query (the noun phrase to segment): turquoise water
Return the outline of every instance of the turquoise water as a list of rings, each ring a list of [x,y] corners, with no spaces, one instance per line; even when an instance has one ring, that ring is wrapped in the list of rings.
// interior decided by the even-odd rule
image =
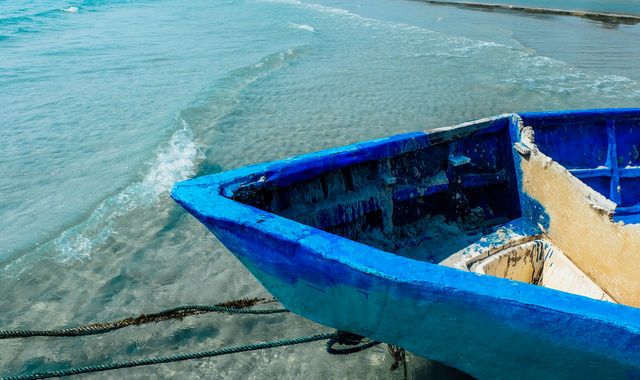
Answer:
[[[506,12],[483,12],[395,0],[247,1],[93,1],[0,2],[0,274],[0,326],[7,328],[54,327],[113,318],[186,303],[209,304],[241,296],[264,295],[262,289],[210,234],[168,198],[170,186],[180,179],[400,132],[428,129],[504,112],[576,108],[640,106],[640,26],[603,24],[571,17],[531,16]],[[293,315],[259,319],[206,316],[78,340],[7,342],[0,350],[0,374],[192,350],[327,330]],[[231,358],[161,366],[127,372],[129,376],[174,375],[256,377],[389,377],[389,359],[382,348],[351,358],[329,358],[323,354],[321,344]],[[430,364],[413,357],[412,373],[426,374]],[[123,376],[115,372],[98,375],[104,377]]]

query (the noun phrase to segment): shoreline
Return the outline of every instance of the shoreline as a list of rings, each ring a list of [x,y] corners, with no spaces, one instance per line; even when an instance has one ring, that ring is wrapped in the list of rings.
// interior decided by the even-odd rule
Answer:
[[[537,14],[544,14],[579,17],[602,22],[618,24],[627,24],[634,25],[640,23],[640,15],[622,14],[599,12],[576,10],[567,10],[551,8],[535,7],[531,7],[515,5],[488,3],[480,3],[464,1],[425,0],[412,0],[418,2],[422,2],[430,4],[452,6],[485,10],[503,10]]]

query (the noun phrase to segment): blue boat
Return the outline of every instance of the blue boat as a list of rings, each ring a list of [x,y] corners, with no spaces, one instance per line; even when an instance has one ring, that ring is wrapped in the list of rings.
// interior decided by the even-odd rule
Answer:
[[[404,134],[202,177],[175,184],[172,197],[204,224],[278,300],[293,312],[324,325],[402,347],[418,355],[444,363],[481,379],[640,379],[640,119],[640,109],[607,109],[536,113],[506,114],[434,130]]]

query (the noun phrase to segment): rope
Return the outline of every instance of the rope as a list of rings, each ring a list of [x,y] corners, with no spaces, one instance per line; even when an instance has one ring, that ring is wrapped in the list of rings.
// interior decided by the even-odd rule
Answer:
[[[44,379],[48,378],[75,375],[86,373],[106,371],[110,370],[166,363],[211,357],[243,352],[293,345],[328,339],[336,337],[339,333],[325,333],[320,334],[295,338],[265,342],[234,347],[223,348],[211,351],[192,353],[162,357],[144,359],[126,362],[119,362],[67,369],[55,371],[50,371],[23,375],[4,377],[0,380],[21,380]]]
[[[285,309],[248,309],[252,305],[274,302],[274,300],[259,298],[230,301],[212,306],[200,305],[189,305],[177,307],[150,314],[143,314],[139,316],[127,318],[115,321],[97,323],[81,326],[63,329],[43,330],[18,330],[0,331],[0,339],[8,339],[34,337],[38,336],[55,337],[68,337],[92,335],[105,333],[134,325],[138,325],[172,319],[181,319],[187,316],[215,312],[237,314],[272,314],[289,312]]]
[[[406,353],[404,349],[398,346],[388,345],[388,350],[395,362],[391,366],[389,370],[394,371],[398,369],[401,364],[403,367],[404,380],[408,380],[408,373],[406,359]]]
[[[118,362],[22,375],[3,377],[0,380],[25,380],[67,376],[96,372],[189,360],[278,347],[305,343],[322,340],[328,340],[326,347],[328,353],[338,355],[352,354],[380,344],[380,342],[372,341],[362,344],[364,337],[351,333],[339,330],[334,333],[327,333],[233,347],[222,348],[217,350],[137,360],[126,362]],[[259,304],[275,302],[274,299],[253,298],[230,301],[212,306],[198,305],[190,305],[177,307],[150,314],[146,314],[110,322],[96,323],[72,328],[52,330],[26,330],[0,331],[0,339],[22,338],[39,336],[60,337],[80,336],[100,334],[123,328],[128,326],[137,325],[200,314],[214,312],[222,312],[236,314],[272,314],[290,312],[285,309],[250,309],[250,307]],[[337,344],[355,346],[347,349],[336,349],[332,347]]]

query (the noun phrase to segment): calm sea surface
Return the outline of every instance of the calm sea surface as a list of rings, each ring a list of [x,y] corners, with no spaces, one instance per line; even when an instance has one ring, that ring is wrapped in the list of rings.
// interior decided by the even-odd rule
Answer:
[[[408,131],[422,130],[505,112],[598,107],[639,107],[640,99],[640,25],[606,24],[580,18],[479,11],[398,0],[247,0],[135,1],[131,0],[39,1],[0,1],[0,328],[49,328],[116,318],[182,304],[211,304],[228,299],[265,295],[264,291],[209,233],[168,198],[175,181],[253,163]],[[4,341],[0,350],[0,375],[198,350],[329,330],[297,317],[280,315],[262,318],[206,316],[130,329],[100,337],[56,340]],[[287,349],[99,374],[94,378],[172,376],[256,378],[399,377],[387,371],[391,361],[382,347],[347,358],[327,357],[321,343]],[[640,0],[597,2],[575,0],[561,7],[639,14]],[[415,377],[428,373],[429,363],[411,356],[410,370]],[[557,7],[550,1],[528,5]]]

